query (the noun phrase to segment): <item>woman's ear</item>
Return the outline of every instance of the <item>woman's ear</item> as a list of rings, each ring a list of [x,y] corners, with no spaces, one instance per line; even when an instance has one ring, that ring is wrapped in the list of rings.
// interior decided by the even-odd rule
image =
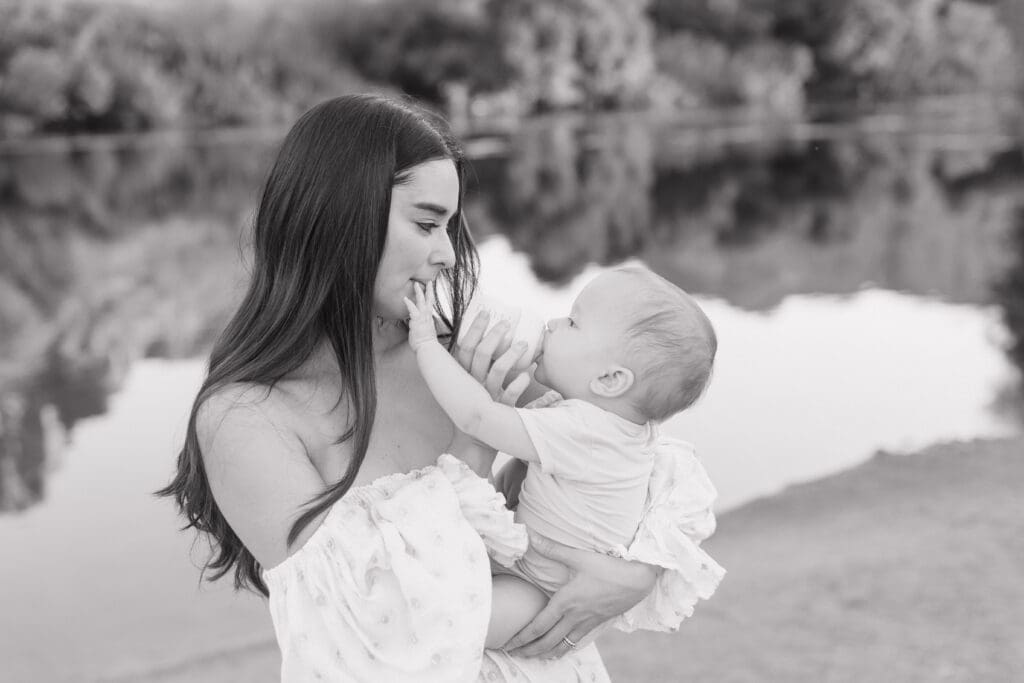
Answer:
[[[595,395],[605,398],[616,398],[621,396],[631,388],[636,380],[634,374],[630,369],[617,365],[613,365],[606,368],[604,372],[590,382],[590,389]]]

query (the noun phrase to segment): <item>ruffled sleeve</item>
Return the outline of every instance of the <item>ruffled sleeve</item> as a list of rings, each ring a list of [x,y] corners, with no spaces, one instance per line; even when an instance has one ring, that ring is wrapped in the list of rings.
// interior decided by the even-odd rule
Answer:
[[[514,522],[514,513],[506,508],[504,495],[497,492],[489,482],[475,473],[462,461],[449,454],[442,454],[437,461],[438,468],[450,482],[457,495],[463,516],[483,540],[490,556],[501,565],[509,567],[526,552],[528,542],[526,527]]]
[[[636,535],[628,549],[620,546],[615,553],[626,559],[638,561],[664,568],[652,592],[642,601],[617,619],[613,625],[627,633],[637,629],[661,631],[675,631],[683,619],[692,615],[696,602],[711,597],[726,571],[699,547],[700,543],[714,532],[716,524],[712,508],[717,493],[694,453],[693,447],[684,441],[662,437],[658,443],[649,489],[648,505]]]

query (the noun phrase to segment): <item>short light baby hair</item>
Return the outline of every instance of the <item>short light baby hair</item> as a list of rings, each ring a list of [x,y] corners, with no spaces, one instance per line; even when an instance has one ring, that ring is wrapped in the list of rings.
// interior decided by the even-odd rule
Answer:
[[[639,286],[636,292],[636,308],[629,321],[625,349],[631,361],[631,368],[636,374],[638,392],[634,402],[636,408],[646,419],[659,422],[691,406],[703,393],[709,382],[717,347],[717,337],[709,319],[693,299],[680,288],[642,266],[630,265],[615,269],[635,278]]]

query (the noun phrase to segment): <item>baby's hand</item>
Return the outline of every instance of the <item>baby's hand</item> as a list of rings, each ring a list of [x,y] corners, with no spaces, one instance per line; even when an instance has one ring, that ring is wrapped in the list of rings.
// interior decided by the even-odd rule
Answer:
[[[411,347],[415,351],[427,344],[437,342],[437,336],[433,318],[434,304],[434,295],[432,290],[426,290],[421,283],[413,283],[416,300],[415,305],[407,296],[404,300],[410,314],[408,341]]]

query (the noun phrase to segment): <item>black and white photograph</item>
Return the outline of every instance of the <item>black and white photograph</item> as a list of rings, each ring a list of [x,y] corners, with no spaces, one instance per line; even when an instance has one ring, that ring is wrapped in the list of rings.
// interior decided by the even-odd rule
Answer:
[[[0,681],[7,683],[1003,683],[1024,680],[1024,0],[0,0]]]

